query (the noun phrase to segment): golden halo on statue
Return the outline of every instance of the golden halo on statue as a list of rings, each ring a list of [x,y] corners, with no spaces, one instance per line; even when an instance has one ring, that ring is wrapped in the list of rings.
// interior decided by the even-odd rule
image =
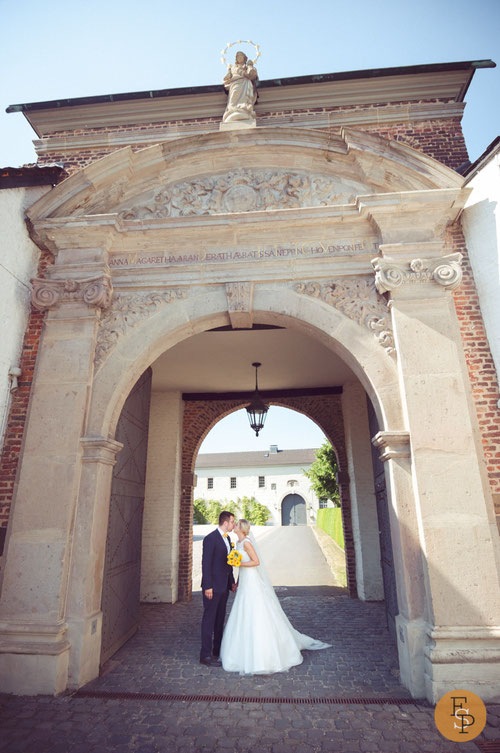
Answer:
[[[225,48],[221,52],[221,61],[224,65],[228,65],[226,58],[226,53],[232,46],[240,44],[248,44],[252,45],[255,49],[256,53],[257,53],[253,63],[255,63],[261,55],[260,46],[254,43],[250,40],[239,40],[232,43],[227,43]]]

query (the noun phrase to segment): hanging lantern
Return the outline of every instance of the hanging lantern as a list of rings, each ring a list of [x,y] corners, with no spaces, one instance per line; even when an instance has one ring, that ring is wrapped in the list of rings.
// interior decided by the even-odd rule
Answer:
[[[268,407],[262,399],[258,391],[258,375],[257,371],[261,364],[262,363],[255,362],[251,364],[256,369],[255,382],[255,392],[250,403],[246,408],[247,413],[250,425],[255,432],[257,437],[264,426],[265,421],[268,411]]]

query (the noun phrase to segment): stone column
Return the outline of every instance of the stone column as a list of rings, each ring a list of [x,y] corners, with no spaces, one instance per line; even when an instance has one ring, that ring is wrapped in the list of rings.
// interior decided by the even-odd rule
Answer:
[[[178,597],[179,526],[182,450],[182,423],[183,405],[181,392],[153,392],[151,398],[146,481],[142,536],[141,601],[174,603]]]
[[[93,362],[96,333],[101,309],[109,306],[112,293],[109,274],[101,274],[90,278],[34,280],[33,303],[39,309],[50,309],[44,327],[33,386],[15,499],[9,527],[0,609],[0,685],[5,693],[58,693],[67,687],[70,644],[67,637],[66,611],[77,496],[81,470],[81,438],[93,374]],[[91,253],[94,259],[98,250],[92,249]]]
[[[500,656],[500,603],[496,578],[498,536],[493,536],[492,507],[457,319],[450,291],[461,283],[460,254],[443,256],[438,243],[423,242],[381,246],[382,257],[374,260],[377,290],[390,293],[402,397],[410,435],[413,492],[416,506],[416,529],[408,535],[419,539],[426,598],[425,684],[427,697],[434,702],[448,690],[465,687],[474,691],[484,700],[498,699],[498,677]]]
[[[355,552],[357,589],[359,598],[363,600],[383,600],[384,594],[380,556],[379,529],[376,505],[367,409],[365,392],[360,382],[349,382],[343,386],[342,400],[350,490],[352,522]]]

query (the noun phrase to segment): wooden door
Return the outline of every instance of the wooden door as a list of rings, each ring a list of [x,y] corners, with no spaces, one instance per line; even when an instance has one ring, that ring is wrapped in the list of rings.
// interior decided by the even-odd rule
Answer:
[[[282,505],[282,525],[307,525],[306,504],[302,496],[295,494],[289,494],[284,499]]]

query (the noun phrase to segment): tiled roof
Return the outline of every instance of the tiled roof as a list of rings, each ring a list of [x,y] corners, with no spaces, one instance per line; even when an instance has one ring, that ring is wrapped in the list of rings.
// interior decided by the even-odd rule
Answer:
[[[271,466],[292,465],[309,466],[315,459],[315,449],[292,449],[290,450],[278,450],[278,452],[271,452],[270,450],[260,451],[222,453],[211,453],[199,454],[196,463],[195,470],[214,468],[259,467],[265,468]]]

